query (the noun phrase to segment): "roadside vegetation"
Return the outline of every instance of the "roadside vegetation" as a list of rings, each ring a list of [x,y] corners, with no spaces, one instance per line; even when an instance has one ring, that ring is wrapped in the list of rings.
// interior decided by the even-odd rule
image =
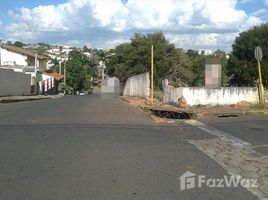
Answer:
[[[239,35],[236,39],[232,47],[232,50],[229,61],[227,65],[227,73],[229,80],[230,85],[237,86],[252,86],[256,85],[256,82],[258,78],[257,64],[254,55],[254,50],[256,46],[261,46],[263,54],[263,58],[261,62],[262,64],[262,68],[263,82],[264,86],[268,86],[268,23],[258,26],[256,26],[249,30],[241,33]]]
[[[200,55],[197,51],[191,50],[185,51],[182,49],[176,48],[175,45],[168,41],[162,33],[145,34],[141,34],[137,33],[131,38],[129,43],[119,44],[114,50],[114,56],[110,57],[107,64],[107,74],[110,76],[117,76],[121,81],[125,81],[128,77],[149,71],[150,69],[151,45],[154,44],[154,61],[156,86],[161,89],[161,81],[166,78],[170,80],[172,84],[179,86],[204,86],[205,70],[205,59],[209,57],[218,57],[224,60],[223,64],[226,65],[225,57],[225,53],[219,50],[217,51],[215,55],[206,56],[203,51]],[[226,81],[226,78],[222,80]]]
[[[205,55],[205,52],[200,52],[190,49],[186,51],[176,47],[161,32],[144,34],[139,33],[135,33],[129,42],[121,44],[110,50],[92,49],[85,46],[82,48],[73,48],[69,55],[69,60],[65,62],[66,68],[66,86],[61,84],[61,88],[63,88],[71,93],[78,91],[90,91],[95,82],[98,86],[101,76],[98,71],[98,67],[100,60],[106,64],[105,75],[111,77],[115,76],[121,81],[125,81],[131,76],[150,71],[151,61],[151,45],[154,44],[155,87],[157,91],[161,91],[162,80],[169,79],[170,83],[175,86],[182,86],[201,87],[205,85],[205,63],[207,58],[217,58],[221,60],[222,68],[222,86],[256,86],[258,79],[257,64],[254,55],[254,50],[256,46],[260,46],[263,51],[262,67],[263,81],[264,86],[268,86],[268,23],[258,26],[256,26],[247,31],[241,32],[232,45],[232,50],[229,55],[229,59],[224,51],[218,50],[211,55]],[[50,44],[38,43],[40,47],[36,49],[37,53],[43,54],[45,50],[50,48]],[[60,73],[58,60],[52,60],[53,65],[51,70]],[[13,43],[8,42],[6,43],[19,47],[26,45],[21,42],[17,41]],[[64,63],[62,63],[62,68],[61,72],[63,75],[63,67]],[[89,53],[90,57],[86,56],[85,53]]]

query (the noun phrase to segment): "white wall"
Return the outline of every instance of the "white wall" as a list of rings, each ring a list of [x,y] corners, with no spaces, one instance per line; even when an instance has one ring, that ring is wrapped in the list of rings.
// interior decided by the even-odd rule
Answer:
[[[109,78],[102,81],[101,88],[101,92],[104,93],[113,93],[118,95],[120,91],[119,84],[119,80],[117,78],[113,77],[111,78]]]
[[[149,73],[146,73],[134,76],[133,76],[127,79],[124,89],[123,94],[125,96],[135,96],[139,97],[148,98],[150,94],[150,84]]]
[[[207,89],[202,87],[198,88],[190,88],[184,87],[178,88],[165,84],[164,89],[164,103],[173,103],[178,104],[178,98],[183,96],[186,100],[188,106],[205,105],[209,105],[213,106],[218,105],[229,105],[236,104],[242,101],[253,103],[258,103],[258,88],[242,87],[224,87],[220,89]]]
[[[19,54],[15,53],[11,51],[5,50],[7,49],[0,48],[1,50],[1,65],[11,65],[6,63],[15,63],[13,64],[18,65],[27,66],[27,56],[26,56]]]
[[[8,69],[0,69],[0,96],[22,95],[30,95],[31,93],[31,76],[23,73],[17,72],[12,71],[14,70]]]

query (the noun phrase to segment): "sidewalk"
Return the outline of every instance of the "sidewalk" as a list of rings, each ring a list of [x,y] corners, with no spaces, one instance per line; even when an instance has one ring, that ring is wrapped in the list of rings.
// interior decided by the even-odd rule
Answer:
[[[12,96],[0,97],[0,103],[10,103],[24,101],[30,101],[46,99],[50,99],[59,98],[63,96],[64,95],[59,94],[57,95],[42,95],[26,96]]]
[[[150,100],[146,100],[141,98],[135,97],[119,97],[123,100],[127,102],[131,105],[135,107],[145,108],[145,110],[153,109],[156,110],[161,111],[180,112],[189,113],[194,115],[198,118],[213,117],[234,117],[250,115],[268,115],[268,110],[267,108],[263,109],[257,109],[256,105],[245,103],[247,102],[242,102],[241,104],[226,106],[204,107],[206,106],[195,107],[179,108],[175,106],[177,105],[171,105],[163,104],[163,102],[156,100],[154,100],[154,105],[150,107]]]

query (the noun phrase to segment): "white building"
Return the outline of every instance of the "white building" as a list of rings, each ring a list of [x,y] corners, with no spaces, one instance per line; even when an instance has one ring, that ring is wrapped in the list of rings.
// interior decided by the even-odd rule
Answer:
[[[204,49],[200,49],[199,48],[198,53],[200,56],[202,54],[207,56],[208,55],[212,55],[213,53],[213,51],[212,50]]]
[[[44,72],[46,69],[47,62],[47,57],[40,55],[38,55],[30,50],[17,47],[9,45],[1,45],[0,48],[0,68],[5,69],[11,69],[15,72],[20,72],[31,75],[31,84],[32,86],[36,84],[37,79],[36,78],[36,72]]]
[[[71,47],[67,46],[55,46],[50,49],[46,51],[48,52],[48,53],[52,55],[58,56],[63,55],[70,55],[68,54],[72,51]]]
[[[88,57],[87,58],[91,59],[92,57],[92,53],[87,52],[83,52],[84,55]]]
[[[8,68],[18,72],[35,72],[35,65],[37,71],[45,71],[46,69],[46,62],[47,58],[44,56],[38,55],[30,50],[17,47],[9,45],[1,45],[0,50],[0,66],[3,68]]]

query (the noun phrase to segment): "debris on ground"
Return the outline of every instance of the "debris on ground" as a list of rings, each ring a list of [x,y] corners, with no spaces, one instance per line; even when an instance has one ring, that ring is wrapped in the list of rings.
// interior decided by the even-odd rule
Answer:
[[[244,101],[239,102],[238,104],[232,105],[232,107],[237,108],[249,108],[253,106],[254,104]]]
[[[186,108],[187,107],[187,103],[185,98],[183,96],[179,98],[178,97],[178,102],[179,108]]]
[[[224,106],[203,106],[187,107],[187,101],[183,98],[178,98],[178,104],[180,105],[175,105],[165,104],[161,101],[155,98],[152,105],[150,99],[145,99],[137,97],[121,97],[121,99],[126,100],[131,106],[142,108],[146,112],[158,117],[173,119],[184,119],[210,117],[235,117],[247,115],[264,115],[268,114],[267,110],[261,110],[255,109],[256,105],[249,103],[245,101],[241,101],[240,103],[234,105]],[[163,121],[158,119],[157,121]]]

